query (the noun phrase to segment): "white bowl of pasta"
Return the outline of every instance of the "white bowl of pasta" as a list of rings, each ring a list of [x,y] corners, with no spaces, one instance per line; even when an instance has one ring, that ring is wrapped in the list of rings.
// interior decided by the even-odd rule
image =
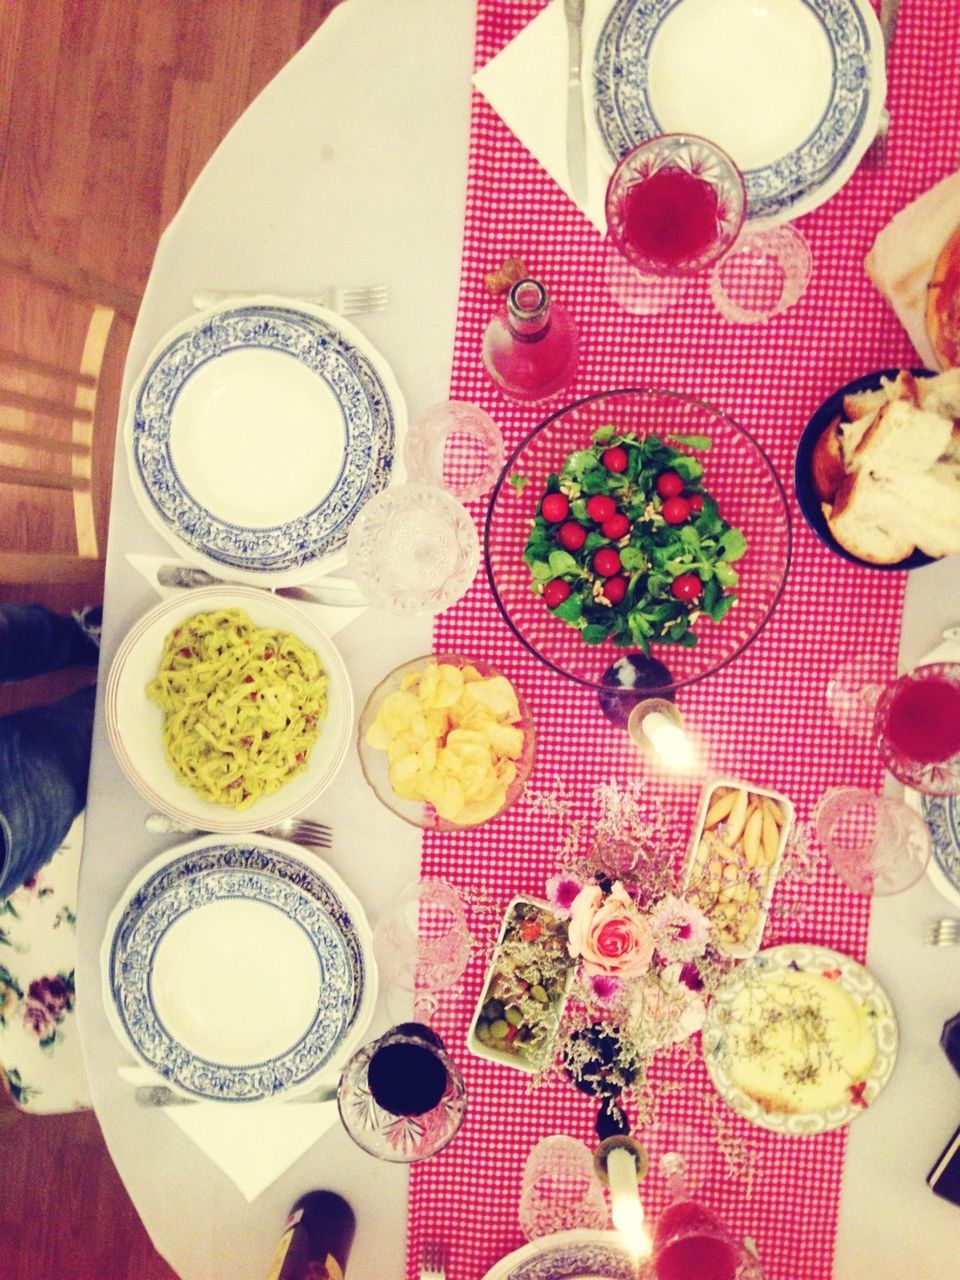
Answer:
[[[110,744],[127,778],[146,799],[168,815],[208,832],[234,833],[261,828],[304,811],[332,783],[350,746],[354,715],[352,691],[343,659],[307,607],[251,587],[195,589],[154,606],[127,634],[112,663],[106,686],[105,715]]]

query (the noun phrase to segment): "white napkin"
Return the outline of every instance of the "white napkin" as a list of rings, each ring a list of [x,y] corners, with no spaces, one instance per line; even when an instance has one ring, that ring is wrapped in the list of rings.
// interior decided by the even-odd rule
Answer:
[[[865,260],[866,270],[877,289],[889,301],[926,368],[937,370],[938,364],[926,332],[925,317],[928,284],[938,257],[946,242],[960,222],[960,171],[944,178],[897,213],[879,233]]]
[[[553,0],[504,49],[474,75],[474,85],[513,132],[573,200],[566,157],[567,85],[567,31],[562,0]],[[589,196],[580,209],[601,232],[605,232],[604,200],[607,183],[614,166],[610,158],[601,153],[599,144],[591,138],[589,95],[584,87],[587,118],[587,169]],[[584,58],[589,58],[591,25],[600,10],[609,9],[609,0],[587,0],[584,23]]]
[[[290,1103],[267,1101],[246,1104],[210,1102],[164,1107],[163,1111],[235,1184],[248,1202],[252,1202],[338,1121],[337,1102],[332,1100],[318,1103]],[[133,1087],[150,1086],[164,1083],[154,1073],[140,1066],[118,1067],[120,1077]]]
[[[170,565],[187,568],[194,567],[174,556],[150,556],[127,552],[126,559],[150,584],[161,598],[168,599],[184,593],[187,588],[173,587],[161,585],[158,580],[158,572],[161,566]],[[332,636],[366,611],[366,607],[334,606],[298,601],[314,612],[327,635]],[[306,589],[310,590],[310,584],[303,584]],[[318,588],[323,584],[317,583]]]

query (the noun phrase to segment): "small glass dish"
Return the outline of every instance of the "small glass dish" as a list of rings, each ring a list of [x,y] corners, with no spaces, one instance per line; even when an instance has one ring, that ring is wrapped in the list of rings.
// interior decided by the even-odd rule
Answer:
[[[534,762],[535,748],[535,731],[531,712],[520,691],[511,683],[520,718],[512,724],[523,734],[521,753],[513,760],[515,775],[505,788],[503,804],[479,821],[466,820],[458,822],[442,816],[432,804],[424,800],[404,798],[395,791],[391,781],[389,752],[371,745],[367,738],[387,698],[402,691],[431,665],[455,667],[462,671],[469,668],[481,679],[506,678],[499,670],[483,660],[446,653],[422,655],[396,668],[383,678],[370,694],[361,714],[358,728],[357,745],[361,767],[366,781],[383,804],[404,821],[423,828],[450,831],[478,826],[499,816],[517,800],[523,791]],[[440,746],[446,736],[445,732],[437,741]]]
[[[446,1052],[442,1040],[429,1028],[417,1022],[399,1025],[355,1053],[341,1075],[337,1096],[340,1118],[349,1136],[364,1150],[382,1160],[395,1163],[414,1163],[434,1156],[451,1142],[462,1124],[468,1106],[462,1074]]]
[[[369,603],[395,614],[416,615],[439,613],[462,597],[471,585],[479,564],[479,538],[472,518],[462,505],[446,491],[422,484],[393,485],[364,504],[351,526],[347,542],[348,573]]]
[[[608,183],[605,204],[608,235],[620,254],[645,276],[685,276],[697,273],[716,262],[731,248],[741,229],[746,211],[746,191],[740,170],[726,153],[705,138],[686,134],[665,134],[638,144],[621,159]]]
[[[931,835],[923,819],[902,801],[855,787],[833,787],[824,792],[814,812],[815,830],[833,868],[848,887],[862,895],[889,895],[907,890],[920,880],[927,868],[932,850]]]
[[[492,488],[502,467],[504,452],[502,435],[492,418],[476,404],[450,400],[429,406],[408,428],[404,445],[404,459],[410,481],[447,490],[461,503],[477,500]]]
[[[745,324],[764,323],[795,305],[806,291],[812,272],[812,254],[804,237],[789,224],[781,226],[742,232],[733,246],[714,266],[710,278],[711,299],[721,315],[732,323]]]

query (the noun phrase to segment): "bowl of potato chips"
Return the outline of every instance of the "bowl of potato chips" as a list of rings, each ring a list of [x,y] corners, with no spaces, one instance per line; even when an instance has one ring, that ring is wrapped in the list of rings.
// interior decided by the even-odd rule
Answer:
[[[477,826],[503,813],[522,793],[534,761],[535,737],[531,713],[521,694],[501,672],[482,660],[451,654],[421,656],[391,671],[372,692],[360,717],[357,748],[365,778],[382,803],[404,820],[424,828],[455,830]]]

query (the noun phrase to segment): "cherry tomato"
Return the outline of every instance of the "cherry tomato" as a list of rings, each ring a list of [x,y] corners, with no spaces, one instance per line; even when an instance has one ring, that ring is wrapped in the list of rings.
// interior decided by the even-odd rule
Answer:
[[[655,486],[658,494],[664,498],[668,498],[680,495],[684,488],[684,481],[679,474],[672,470],[661,473],[657,478]]]
[[[558,578],[549,581],[545,584],[542,597],[549,608],[555,608],[568,598],[571,593],[570,583]]]
[[[628,581],[627,577],[621,574],[606,579],[603,588],[603,594],[610,603],[615,605],[621,602],[624,598],[626,594],[628,586]]]
[[[521,938],[525,941],[531,942],[539,938],[543,929],[542,923],[537,920],[529,919],[523,921],[520,927]]]
[[[568,521],[560,526],[557,537],[562,547],[569,551],[576,551],[583,547],[587,536],[587,528],[575,521]]]
[[[685,574],[674,579],[671,585],[671,593],[677,599],[683,601],[692,601],[698,599],[702,591],[702,582],[696,574]]]
[[[691,511],[698,513],[702,511],[704,502],[704,495],[701,493],[693,493],[687,498]]]
[[[690,504],[686,498],[679,496],[669,497],[663,504],[662,509],[663,518],[668,524],[675,525],[682,523],[689,517],[691,509]]]
[[[610,471],[616,473],[622,473],[626,471],[628,464],[628,455],[626,449],[621,446],[614,446],[604,451],[601,456],[602,463]]]
[[[622,567],[620,557],[614,548],[601,548],[595,554],[592,561],[595,572],[602,577],[607,578],[619,573]]]
[[[565,495],[559,492],[547,494],[541,502],[541,512],[545,520],[551,523],[559,523],[565,520],[569,514],[570,504]]]
[[[601,531],[605,537],[614,541],[618,540],[629,532],[631,525],[628,517],[620,513],[616,513],[602,523]]]
[[[616,511],[616,503],[611,497],[599,494],[591,497],[586,504],[586,508],[589,515],[594,521],[601,523],[615,515]]]

